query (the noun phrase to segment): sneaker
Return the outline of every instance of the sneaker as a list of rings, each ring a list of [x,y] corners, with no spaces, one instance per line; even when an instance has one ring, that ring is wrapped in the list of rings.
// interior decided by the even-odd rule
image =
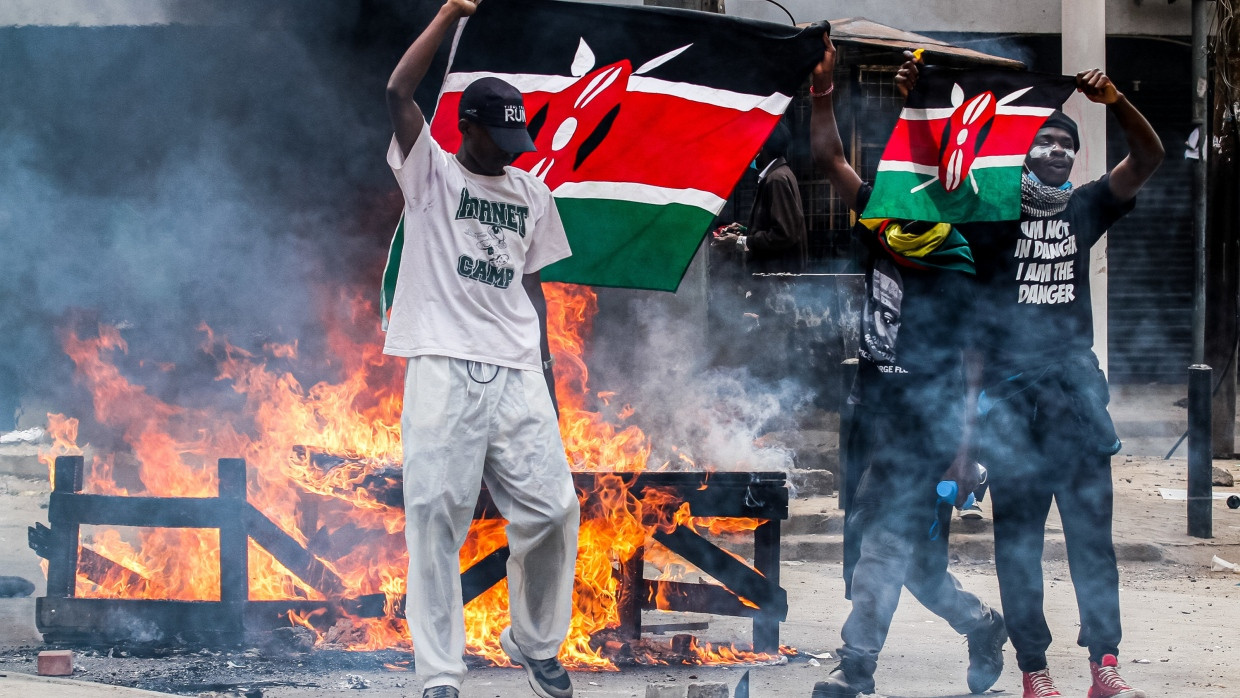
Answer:
[[[845,672],[843,666],[839,665],[830,672],[826,680],[815,683],[811,698],[856,698],[861,695],[873,695],[873,687],[859,686],[857,681],[850,681]]]
[[[1102,657],[1101,663],[1095,663],[1091,661],[1090,666],[1093,683],[1088,693],[1088,698],[1146,698],[1146,692],[1130,687],[1119,675],[1117,669],[1118,661],[1115,655],[1107,654]]]
[[[457,688],[445,685],[441,685],[423,689],[422,698],[459,698],[459,692]]]
[[[969,662],[967,674],[967,683],[970,691],[975,694],[984,693],[993,686],[1000,676],[1004,667],[1003,647],[1007,639],[1006,629],[1002,616],[992,608],[989,612],[990,622],[981,628],[975,630],[967,635]]]
[[[1022,672],[1023,682],[1023,698],[1050,698],[1063,696],[1055,687],[1047,668],[1032,672]]]
[[[962,520],[979,520],[983,518],[983,513],[979,503],[974,502],[971,506],[961,509],[959,515]]]
[[[573,686],[566,671],[556,657],[538,660],[525,657],[512,637],[511,626],[502,631],[500,638],[501,646],[512,662],[525,668],[530,684],[535,693],[543,698],[571,698],[573,694]]]

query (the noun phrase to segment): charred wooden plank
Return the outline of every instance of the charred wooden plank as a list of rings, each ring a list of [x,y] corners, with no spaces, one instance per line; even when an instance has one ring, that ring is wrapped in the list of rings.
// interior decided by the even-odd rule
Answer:
[[[225,610],[223,622],[228,622],[235,631],[243,631],[245,624],[245,605],[249,597],[248,535],[245,517],[230,516],[224,518],[219,525],[220,561],[220,598]],[[218,496],[217,505],[221,511],[236,512],[246,507],[247,487],[247,475],[246,462],[242,459],[220,458],[217,463],[218,471]]]
[[[728,553],[686,527],[677,527],[670,532],[656,531],[653,535],[654,539],[689,562],[712,576],[734,593],[748,600],[781,621],[785,619],[788,607],[786,591]]]
[[[754,532],[754,568],[771,584],[778,587],[780,580],[780,520],[771,520],[760,525]],[[764,606],[763,610],[753,618],[752,634],[755,651],[774,654],[779,652],[779,623],[786,617],[786,613],[778,613]]]
[[[134,600],[59,598],[36,598],[36,626],[46,642],[70,642],[88,644],[178,645],[198,642],[215,645],[236,645],[246,641],[246,632],[270,630],[288,626],[290,610],[305,615],[314,614],[324,622],[333,624],[345,608],[340,604],[326,601],[251,601],[244,604],[245,620],[244,629],[238,629],[226,615],[227,604],[211,601]]]
[[[689,502],[694,516],[781,519],[788,518],[788,493],[785,474],[781,472],[661,472],[619,473],[595,471],[579,471],[573,473],[574,486],[579,490],[590,492],[598,490],[602,478],[612,479],[640,499],[647,488],[664,488],[672,490],[677,499]],[[367,476],[361,483],[377,500],[394,507],[403,507],[403,496],[399,471],[384,469]],[[485,486],[481,490],[473,519],[496,519],[501,517]]]
[[[54,529],[61,524],[76,524],[168,528],[180,527],[195,528],[218,528],[227,517],[235,517],[235,512],[222,511],[217,498],[149,497],[117,496],[69,493],[54,490],[50,498],[48,517]]]
[[[113,584],[119,584],[127,588],[143,588],[149,583],[149,579],[137,572],[100,554],[89,548],[79,547],[78,573],[98,585]]]
[[[743,603],[740,598],[725,587],[717,585],[654,580],[643,580],[645,595],[642,606],[643,610],[660,610],[725,615],[737,617],[756,617],[761,611]]]
[[[510,551],[507,546],[503,546],[480,560],[461,574],[462,596],[464,603],[468,603],[488,590],[500,581],[506,577],[506,564],[510,556]]]
[[[53,488],[49,510],[50,535],[47,596],[72,597],[75,591],[78,559],[77,553],[80,534],[80,521],[74,519],[71,511],[65,512],[65,504],[56,502],[58,498],[77,497],[83,486],[84,460],[82,456],[60,456],[54,461]]]
[[[645,562],[643,547],[638,547],[633,556],[627,560],[622,560],[620,564],[618,610],[621,634],[625,639],[634,640],[640,638],[642,631],[642,622],[641,613],[646,591],[643,580]]]
[[[279,527],[268,519],[252,505],[246,504],[243,509],[245,522],[250,537],[270,553],[291,572],[311,587],[329,597],[343,595],[345,587],[342,581],[313,555]]]

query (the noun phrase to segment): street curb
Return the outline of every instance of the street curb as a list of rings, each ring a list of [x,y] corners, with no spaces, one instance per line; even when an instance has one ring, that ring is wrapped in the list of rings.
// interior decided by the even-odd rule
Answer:
[[[784,536],[781,546],[782,559],[818,562],[841,562],[843,555],[843,537],[839,534],[802,534]],[[962,560],[974,562],[988,562],[994,560],[994,545],[992,536],[966,535],[953,535],[949,541],[949,550],[951,555]],[[1115,541],[1116,559],[1121,562],[1162,562],[1166,556],[1164,546],[1155,543]],[[1043,561],[1058,561],[1067,560],[1066,544],[1060,536],[1048,536],[1045,542]]]
[[[27,698],[38,695],[55,696],[59,698],[149,698],[174,696],[175,694],[148,691],[139,689],[62,678],[44,677],[5,671],[0,673],[0,698]]]

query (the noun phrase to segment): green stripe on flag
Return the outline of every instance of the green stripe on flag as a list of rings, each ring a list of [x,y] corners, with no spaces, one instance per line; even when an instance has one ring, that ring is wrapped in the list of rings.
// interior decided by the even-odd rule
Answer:
[[[573,255],[542,270],[541,280],[619,287],[674,291],[716,214],[701,208],[680,204],[656,205],[622,200],[598,199],[557,198],[556,202],[572,247]]]
[[[403,212],[394,234],[389,250],[388,259],[382,276],[381,299],[381,325],[383,332],[387,330],[389,315],[394,297],[403,246],[404,228],[405,221]]]
[[[558,198],[556,204],[569,237],[573,256],[542,269],[542,281],[580,283],[601,286],[675,291],[708,228],[714,220],[716,214],[702,208],[680,204],[655,204],[595,198]],[[403,214],[394,234],[383,276],[381,299],[382,324],[385,330],[395,291],[403,243],[405,221]],[[634,231],[643,231],[634,237]]]
[[[991,221],[1012,220],[1020,218],[1021,166],[1008,167],[990,167],[971,170],[969,177],[956,191],[949,193],[937,182],[921,188],[932,176],[904,171],[883,170],[878,173],[869,202],[861,218],[896,218],[940,222]]]

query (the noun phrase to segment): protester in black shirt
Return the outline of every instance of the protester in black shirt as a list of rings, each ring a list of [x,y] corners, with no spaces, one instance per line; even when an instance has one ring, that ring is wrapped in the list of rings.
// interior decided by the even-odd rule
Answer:
[[[947,535],[951,515],[941,516],[934,487],[943,479],[957,481],[960,503],[977,484],[977,468],[969,453],[967,427],[975,407],[966,402],[960,329],[967,327],[973,262],[961,236],[948,225],[911,221],[868,221],[857,230],[866,253],[866,295],[858,373],[850,401],[856,405],[849,442],[860,445],[860,458],[850,460],[850,467],[864,467],[864,475],[847,509],[845,577],[853,608],[841,631],[840,665],[814,687],[813,698],[833,698],[873,692],[874,671],[903,587],[968,639],[968,686],[976,694],[988,690],[1002,673],[1005,627],[999,614],[966,591],[948,571]],[[814,72],[812,87],[811,147],[817,164],[828,176],[836,192],[853,211],[863,210],[872,190],[846,161],[831,102],[835,51],[828,37],[823,60]]]
[[[1080,144],[1076,123],[1061,113],[1053,114],[1038,131],[1024,165],[1021,220],[960,225],[975,255],[980,300],[976,341],[983,357],[981,453],[990,473],[998,577],[1005,618],[1022,674],[1024,698],[1060,696],[1047,670],[1046,653],[1052,638],[1043,613],[1042,554],[1046,519],[1053,498],[1059,509],[1081,621],[1078,644],[1089,649],[1092,684],[1088,698],[1143,698],[1145,693],[1128,685],[1117,673],[1118,646],[1121,638],[1117,565],[1111,536],[1112,494],[1110,458],[1121,446],[1106,408],[1109,398],[1106,379],[1094,354],[1089,276],[1089,251],[1110,225],[1134,208],[1136,194],[1161,163],[1165,151],[1150,124],[1100,70],[1078,73],[1077,88],[1092,102],[1104,104],[1123,130],[1131,153],[1099,180],[1074,188],[1068,179]],[[905,78],[915,83],[917,66]]]

